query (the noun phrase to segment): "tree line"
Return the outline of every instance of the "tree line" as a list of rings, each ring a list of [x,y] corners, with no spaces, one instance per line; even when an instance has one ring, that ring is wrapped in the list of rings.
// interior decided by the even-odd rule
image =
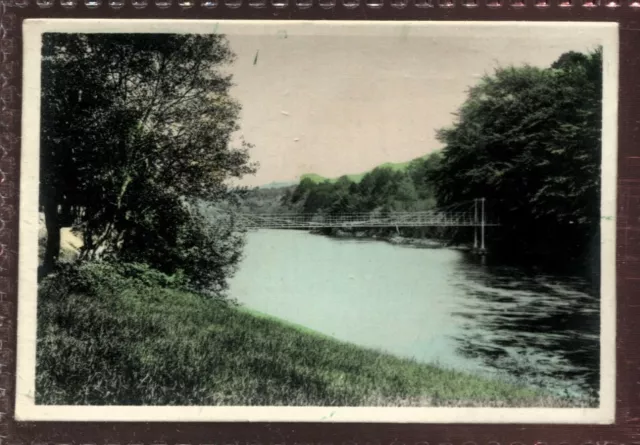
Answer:
[[[295,188],[286,190],[281,197],[280,211],[295,211],[308,214],[324,214],[426,210],[436,207],[443,208],[485,197],[492,215],[499,217],[501,227],[488,233],[495,252],[513,253],[519,256],[577,258],[598,257],[600,214],[600,198],[602,67],[602,50],[597,48],[586,53],[566,52],[547,68],[528,66],[498,68],[470,89],[451,126],[437,131],[437,137],[444,148],[428,156],[412,161],[403,172],[381,166],[368,173],[357,183],[344,176],[335,181],[316,182],[304,178]],[[457,231],[447,235],[460,241],[469,241],[472,231]]]
[[[493,213],[500,216],[501,228],[489,233],[493,249],[529,255],[584,257],[599,241],[599,206],[601,139],[602,49],[584,53],[568,52],[548,67],[500,67],[471,87],[451,126],[437,131],[443,149],[414,161],[404,169],[376,168],[355,182],[347,177],[318,183],[306,178],[296,186],[268,192],[261,190],[239,202],[242,189],[230,186],[230,180],[254,173],[258,167],[249,160],[250,143],[234,143],[241,105],[230,96],[232,77],[223,71],[235,58],[224,35],[70,34],[43,34],[41,131],[40,206],[47,232],[41,269],[47,274],[59,264],[61,228],[70,227],[83,238],[79,261],[110,258],[122,262],[141,263],[166,274],[184,274],[190,286],[222,291],[241,256],[244,238],[232,211],[214,212],[212,206],[246,210],[266,207],[271,212],[295,212],[315,215],[324,214],[428,210],[485,197]],[[456,237],[472,236],[462,231]]]
[[[430,182],[431,173],[438,165],[440,157],[437,153],[424,158],[413,160],[406,169],[398,170],[386,167],[378,167],[367,173],[357,183],[344,175],[335,181],[316,182],[309,178],[303,179],[294,190],[289,190],[282,198],[282,202],[289,208],[307,214],[335,214],[373,212],[414,211],[431,209],[435,204],[435,197]]]
[[[600,214],[600,188],[602,108],[602,48],[596,48],[585,53],[567,52],[546,68],[528,66],[499,68],[470,89],[453,125],[438,132],[438,138],[443,144],[442,161],[434,177],[439,206],[484,196],[490,204],[492,212],[499,216],[501,225],[492,235],[496,249],[536,257],[599,260]]]

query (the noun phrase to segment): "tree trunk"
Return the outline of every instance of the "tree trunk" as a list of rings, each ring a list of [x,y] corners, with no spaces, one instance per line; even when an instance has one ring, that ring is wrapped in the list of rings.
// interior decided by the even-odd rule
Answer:
[[[45,273],[50,272],[58,261],[60,253],[61,233],[61,228],[57,203],[52,199],[47,199],[44,205],[45,223],[47,233],[46,248],[44,256],[43,267]]]

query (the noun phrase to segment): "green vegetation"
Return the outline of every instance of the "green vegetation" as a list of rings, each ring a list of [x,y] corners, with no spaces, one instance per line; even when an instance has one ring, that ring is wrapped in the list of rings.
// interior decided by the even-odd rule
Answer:
[[[313,173],[309,173],[307,174],[303,174],[300,178],[301,181],[306,180],[304,179],[311,181],[316,184],[326,182],[333,182],[337,181],[337,178],[333,179],[329,179],[317,174]],[[352,175],[346,175],[350,180]]]
[[[344,207],[337,203],[331,208],[332,200],[346,199],[345,194],[353,193],[368,196],[351,200],[350,211],[364,212],[395,209],[429,209],[435,204],[435,198],[427,183],[427,173],[438,160],[438,154],[420,157],[408,162],[382,164],[370,171],[358,174],[344,175],[339,178],[328,179],[316,174],[304,174],[298,184],[277,186],[272,185],[247,191],[242,197],[240,207],[244,212],[277,214],[278,213],[301,213],[314,214],[339,213]],[[395,189],[399,192],[394,196],[389,196]],[[387,196],[380,195],[382,191],[387,191]]]
[[[601,136],[602,117],[602,50],[598,49],[585,54],[573,52],[565,53],[547,69],[528,66],[500,68],[471,89],[452,126],[439,132],[438,137],[445,146],[442,152],[442,161],[433,179],[440,206],[481,197],[486,197],[491,212],[500,218],[501,226],[498,231],[490,232],[492,249],[534,257],[542,256],[547,261],[555,257],[565,263],[590,257],[597,261],[599,256]]]
[[[500,230],[488,230],[488,242],[493,253],[548,262],[556,258],[562,263],[575,263],[584,270],[584,261],[593,261],[589,273],[597,277],[599,255],[602,69],[601,48],[585,54],[573,52],[565,53],[547,69],[528,66],[499,68],[471,88],[451,127],[438,130],[438,138],[445,147],[440,151],[407,163],[382,165],[363,175],[348,175],[328,180],[316,175],[306,175],[294,190],[285,190],[280,198],[280,211],[305,213],[311,216],[358,212],[379,213],[455,207],[468,212],[474,199],[485,198],[488,213],[501,222]],[[473,235],[471,231],[451,229],[439,233],[455,243],[469,243]],[[434,235],[434,230],[400,229],[405,236]],[[376,234],[394,229],[368,230]]]
[[[521,385],[480,378],[353,346],[237,307],[226,299],[227,282],[241,258],[244,236],[235,219],[239,190],[228,187],[230,180],[253,172],[246,145],[231,146],[241,106],[229,95],[232,79],[220,70],[235,58],[223,35],[47,34],[43,35],[40,209],[45,218],[39,293],[36,400],[41,404],[427,405],[466,406],[575,406],[583,401],[555,398]],[[291,211],[314,215],[362,212],[419,211],[485,196],[502,218],[504,235],[494,245],[513,246],[526,253],[539,244],[547,253],[579,254],[588,240],[597,237],[598,212],[601,64],[600,52],[586,54],[567,53],[550,68],[501,68],[472,89],[453,127],[439,132],[444,150],[406,163],[383,165],[366,173],[327,180],[310,174],[293,187],[265,190],[242,201],[241,206],[273,212]],[[223,217],[213,207],[228,209]]]
[[[81,261],[110,257],[132,262],[142,262],[170,274],[181,271],[188,277],[190,286],[215,291],[226,288],[226,279],[237,262],[242,248],[242,240],[232,218],[211,218],[202,202],[218,202],[232,199],[234,194],[227,184],[228,180],[253,172],[255,167],[248,163],[248,144],[232,147],[231,135],[236,132],[240,106],[229,94],[232,79],[221,70],[235,59],[225,37],[220,35],[156,34],[68,34],[48,33],[43,36],[40,204],[44,216],[47,235],[42,271],[47,273],[53,270],[60,256],[62,228],[69,227],[82,234],[83,245],[79,253]]]
[[[385,163],[368,172],[357,175],[344,175],[339,178],[326,180],[318,175],[304,175],[302,180],[296,185],[279,188],[255,189],[246,193],[241,202],[241,208],[244,212],[277,214],[282,213],[295,213],[304,214],[311,219],[317,216],[332,215],[339,215],[347,213],[363,213],[382,214],[395,211],[421,211],[433,209],[436,205],[436,190],[433,183],[434,172],[438,167],[441,157],[437,152],[403,163]],[[440,237],[447,231],[440,228],[386,228],[366,229],[364,235],[386,236],[399,230],[404,236],[415,237],[419,236]],[[335,229],[323,229],[322,233],[335,234]]]
[[[580,401],[551,397],[540,391],[397,358],[390,355],[340,342],[322,335],[235,307],[223,301],[209,299],[181,288],[181,276],[170,277],[140,265],[89,263],[82,266],[63,268],[43,281],[38,316],[39,341],[36,390],[37,404],[234,405],[352,406],[356,405],[515,406],[573,406]]]
[[[315,214],[333,214],[363,212],[382,212],[430,209],[435,205],[435,199],[429,177],[430,172],[437,168],[441,158],[437,153],[402,164],[384,164],[361,176],[357,182],[344,175],[334,181],[315,182],[312,178],[302,179],[296,188],[283,197],[283,201],[288,207],[310,215]]]
[[[287,201],[289,194],[295,189],[296,184],[287,186],[268,188],[254,188],[246,191],[239,201],[239,208],[243,213],[264,214],[279,214],[285,212],[291,212],[296,211],[288,208]]]
[[[388,162],[375,167],[378,168],[385,168],[390,169],[393,171],[404,171],[408,169],[413,162],[428,157],[424,156],[411,161],[396,163]],[[326,178],[314,173],[308,173],[310,174],[305,174],[300,177],[300,181],[307,179],[317,183],[329,182],[332,183],[338,182],[339,178]],[[354,183],[359,183],[369,171],[355,174],[342,175]]]

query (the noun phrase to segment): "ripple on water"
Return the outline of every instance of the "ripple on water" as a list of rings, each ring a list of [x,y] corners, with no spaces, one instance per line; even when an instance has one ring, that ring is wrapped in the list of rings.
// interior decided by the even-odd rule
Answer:
[[[339,240],[297,231],[270,230],[249,233],[243,261],[229,288],[231,296],[251,308],[310,328],[344,341],[460,370],[504,376],[555,390],[559,393],[592,394],[599,385],[599,297],[590,293],[591,286],[579,277],[544,274],[503,264],[484,265],[471,255],[448,249],[417,249],[369,240]]]

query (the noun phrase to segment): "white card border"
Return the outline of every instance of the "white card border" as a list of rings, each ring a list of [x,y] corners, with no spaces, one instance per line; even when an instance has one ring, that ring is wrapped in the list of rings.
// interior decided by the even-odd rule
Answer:
[[[18,282],[18,322],[15,419],[21,421],[179,421],[272,422],[277,421],[304,422],[478,423],[612,424],[615,418],[616,300],[616,220],[619,42],[618,23],[569,22],[405,22],[342,21],[336,22],[220,20],[141,20],[119,19],[30,19],[23,22],[23,97],[20,202]],[[34,405],[35,381],[38,239],[38,212],[41,38],[44,32],[105,33],[133,32],[138,33],[182,33],[269,34],[285,29],[289,35],[331,35],[348,33],[354,35],[397,36],[410,30],[413,37],[426,28],[447,26],[478,27],[520,27],[524,33],[528,27],[564,27],[569,34],[572,27],[589,28],[602,34],[603,49],[603,123],[601,269],[601,395],[599,408],[445,408],[331,407],[147,406],[57,406]]]

